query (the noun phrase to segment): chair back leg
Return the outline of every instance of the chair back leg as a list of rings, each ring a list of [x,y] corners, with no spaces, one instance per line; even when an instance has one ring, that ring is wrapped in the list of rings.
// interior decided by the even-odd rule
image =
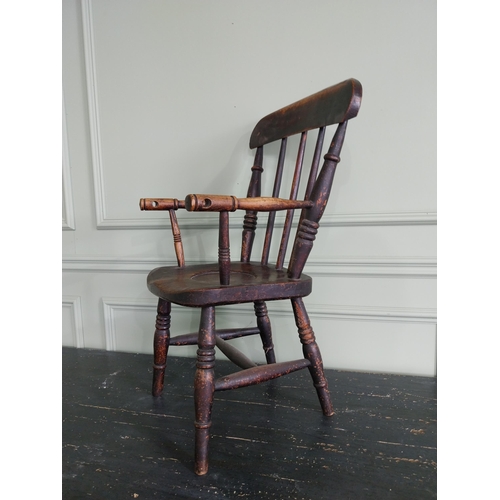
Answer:
[[[334,411],[329,392],[327,380],[324,374],[323,365],[320,351],[315,339],[314,332],[310,324],[310,322],[303,300],[300,298],[292,298],[291,301],[300,340],[303,346],[304,357],[310,361],[309,370],[315,386],[324,415],[329,416],[333,415]]]

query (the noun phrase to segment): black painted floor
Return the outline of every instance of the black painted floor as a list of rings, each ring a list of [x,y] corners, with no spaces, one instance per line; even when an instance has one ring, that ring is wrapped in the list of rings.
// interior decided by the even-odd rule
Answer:
[[[327,374],[336,412],[333,418],[323,417],[307,369],[261,385],[216,393],[214,405],[209,473],[203,478],[193,474],[193,406],[192,387],[195,359],[170,357],[164,395],[156,400],[150,396],[151,356],[83,349],[63,348],[63,499],[202,499],[207,498],[252,499],[436,499],[436,380],[431,378],[346,372],[328,370]],[[217,361],[217,375],[235,371],[229,362]]]

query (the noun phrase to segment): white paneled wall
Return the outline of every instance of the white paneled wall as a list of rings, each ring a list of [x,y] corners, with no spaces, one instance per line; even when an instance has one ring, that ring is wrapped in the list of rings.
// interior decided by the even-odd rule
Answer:
[[[190,192],[217,192],[245,196],[253,157],[247,143],[253,126],[263,115],[351,76],[361,81],[365,92],[359,116],[350,123],[331,198],[306,270],[314,279],[313,293],[305,299],[327,368],[427,375],[435,375],[436,301],[436,2],[403,0],[230,1],[158,0],[63,1],[63,305],[63,345],[151,353],[156,301],[144,284],[148,271],[159,265],[176,263],[165,213],[139,212],[140,197],[181,197]],[[211,214],[178,214],[188,263],[215,260],[217,253],[217,217]],[[288,303],[270,303],[278,360],[287,360],[301,353]],[[216,319],[219,327],[254,324],[252,308],[247,305],[221,307]],[[197,330],[198,311],[173,306],[172,329],[179,333]],[[242,214],[231,214],[232,256],[238,256]],[[256,362],[265,360],[255,337],[236,340]],[[194,348],[171,348],[178,355],[193,355]],[[264,164],[266,179],[272,179],[274,165]]]

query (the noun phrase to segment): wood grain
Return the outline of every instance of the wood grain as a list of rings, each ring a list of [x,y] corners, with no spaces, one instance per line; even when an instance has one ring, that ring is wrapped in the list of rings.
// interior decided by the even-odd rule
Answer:
[[[350,79],[327,88],[310,96],[278,110],[261,119],[257,124],[252,132],[249,145],[252,149],[286,137],[306,131],[346,121],[357,116],[361,104],[362,88],[360,82],[355,79]]]
[[[149,355],[89,349],[62,348],[62,499],[94,498],[102,500],[168,498],[173,499],[222,498],[236,499],[327,500],[362,499],[387,500],[432,500],[437,498],[437,384],[435,378],[325,370],[331,393],[336,403],[336,415],[325,419],[319,408],[306,371],[298,371],[267,383],[238,390],[215,393],[211,430],[210,473],[202,478],[193,475],[193,358],[169,356],[166,386],[162,397],[150,398],[148,375],[151,371]],[[233,364],[218,358],[216,370],[218,378],[232,372]]]

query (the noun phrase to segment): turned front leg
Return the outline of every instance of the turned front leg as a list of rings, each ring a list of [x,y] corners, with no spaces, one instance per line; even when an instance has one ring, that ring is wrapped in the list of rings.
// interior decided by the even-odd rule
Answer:
[[[214,391],[215,337],[215,308],[212,306],[202,308],[198,341],[197,360],[194,387],[195,413],[195,473],[202,476],[208,472],[208,454],[210,434],[212,403],[213,404]]]
[[[292,298],[291,300],[300,339],[303,346],[304,357],[311,362],[309,369],[314,385],[316,389],[323,412],[327,416],[333,415],[334,411],[330,396],[328,389],[328,384],[324,373],[322,360],[320,351],[315,339],[314,331],[311,327],[309,318],[303,302],[302,298]]]
[[[164,385],[164,379],[169,342],[170,337],[171,303],[160,298],[158,302],[154,339],[154,353],[153,376],[152,392],[153,396],[158,396],[162,393]]]

